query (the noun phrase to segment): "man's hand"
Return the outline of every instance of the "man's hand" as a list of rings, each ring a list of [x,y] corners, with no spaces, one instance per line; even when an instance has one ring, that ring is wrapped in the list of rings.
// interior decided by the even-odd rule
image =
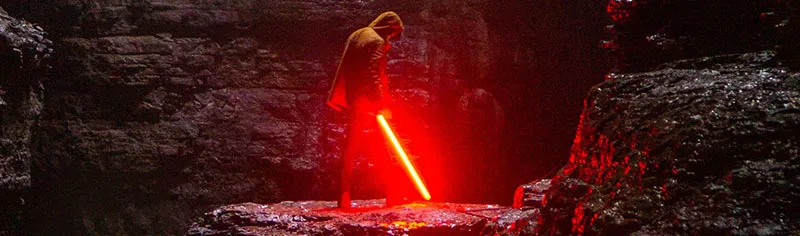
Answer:
[[[383,109],[378,113],[384,116],[384,118],[388,119],[392,119],[392,115],[391,111],[387,109]]]

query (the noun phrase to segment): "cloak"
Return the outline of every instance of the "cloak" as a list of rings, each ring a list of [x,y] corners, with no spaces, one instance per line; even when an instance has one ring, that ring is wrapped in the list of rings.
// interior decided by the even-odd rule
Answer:
[[[349,36],[328,96],[327,105],[340,112],[353,111],[368,113],[374,113],[388,107],[390,99],[388,88],[388,77],[386,73],[386,55],[390,47],[388,36],[395,35],[403,31],[403,24],[398,15],[390,11],[380,15],[366,27],[360,29],[354,32]]]

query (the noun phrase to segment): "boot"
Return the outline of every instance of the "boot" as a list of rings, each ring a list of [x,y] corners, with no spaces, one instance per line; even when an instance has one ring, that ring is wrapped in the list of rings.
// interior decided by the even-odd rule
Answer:
[[[340,198],[338,202],[338,206],[339,208],[344,210],[352,208],[351,207],[351,203],[350,192],[348,191],[344,191],[343,193],[342,191]]]

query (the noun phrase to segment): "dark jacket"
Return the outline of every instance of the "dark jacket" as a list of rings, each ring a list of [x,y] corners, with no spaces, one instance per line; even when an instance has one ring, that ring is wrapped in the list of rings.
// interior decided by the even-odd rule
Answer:
[[[403,31],[403,23],[395,12],[385,12],[376,18],[369,26],[357,30],[348,37],[343,54],[336,73],[333,84],[328,97],[327,104],[334,109],[341,112],[348,110],[353,110],[357,112],[374,113],[388,107],[390,99],[386,69],[387,54],[390,48],[388,37]]]

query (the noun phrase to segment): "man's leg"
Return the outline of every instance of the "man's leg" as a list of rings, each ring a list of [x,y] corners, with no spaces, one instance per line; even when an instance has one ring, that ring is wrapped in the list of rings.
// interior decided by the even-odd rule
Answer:
[[[352,174],[354,166],[354,160],[361,148],[361,142],[363,142],[363,132],[365,120],[358,117],[353,117],[357,115],[351,115],[346,134],[346,142],[341,159],[341,165],[340,196],[338,203],[339,208],[344,209],[349,209],[351,205],[351,190]]]
[[[383,181],[386,200],[386,205],[390,207],[403,204],[405,203],[403,196],[406,191],[406,187],[408,179],[396,155],[391,143],[385,133],[378,127],[376,121],[376,140],[375,144],[379,147],[371,149],[375,152],[372,153],[373,158],[376,158],[381,175],[380,177]]]
[[[401,205],[406,203],[403,197],[405,191],[408,179],[404,176],[403,170],[392,161],[390,159],[384,167],[385,171],[383,172],[385,183],[386,205],[390,207],[392,206]]]

